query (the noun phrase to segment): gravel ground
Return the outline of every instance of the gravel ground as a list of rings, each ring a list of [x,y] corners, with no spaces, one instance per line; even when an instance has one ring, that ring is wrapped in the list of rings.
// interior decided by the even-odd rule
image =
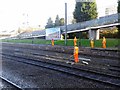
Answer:
[[[1,89],[6,90],[14,90],[12,89],[16,90],[19,89],[15,87],[9,83],[1,79],[0,80],[0,90],[3,90]]]
[[[5,46],[3,45],[8,46],[19,47],[26,48],[30,48],[38,50],[44,50],[55,51],[59,52],[68,53],[72,54],[74,49],[74,47],[73,46],[69,46],[65,47],[67,46],[62,46],[56,45],[53,47],[50,45],[46,45],[34,44],[30,44],[16,43],[18,44],[10,43],[2,43],[2,46]],[[100,56],[112,58],[120,58],[119,56],[119,52],[117,48],[105,48],[107,49],[99,48],[92,48],[94,49],[87,47],[79,47],[79,53],[84,54],[92,55],[93,56]]]
[[[71,76],[67,74],[62,73],[55,71],[39,67],[26,64],[14,61],[3,59],[2,67],[3,71],[2,75],[9,80],[15,83],[21,87],[24,88],[114,88],[116,87],[112,87],[101,83],[90,81],[92,80],[87,80],[85,79],[72,76]]]
[[[62,53],[46,51],[38,50],[24,49],[18,48],[5,48],[7,49],[9,49],[10,53],[11,53],[11,52],[15,54],[13,55],[17,55],[21,56],[19,55],[24,56],[30,58],[30,57],[35,59],[35,57],[33,57],[37,55],[33,55],[31,54],[37,54],[39,55],[37,56],[38,60],[40,58],[38,57],[40,55],[52,56],[53,58],[53,56],[56,57],[57,55],[57,58],[62,58],[64,59],[56,59],[56,61],[60,61],[65,62],[69,61],[69,60],[70,59],[73,59],[73,57],[70,58],[71,55],[71,54]],[[102,57],[100,58],[93,57],[82,55],[79,54],[79,57],[82,58],[86,58],[92,60],[87,64],[89,65],[85,65],[83,64],[83,65],[81,63],[78,63],[78,65],[82,66],[84,65],[84,66],[85,66],[92,69],[96,70],[100,70],[101,72],[101,70],[105,72],[117,75],[119,75],[119,72],[114,72],[109,70],[109,66],[110,68],[109,64],[118,65],[119,64],[119,60],[107,59]],[[15,50],[13,52],[10,50]],[[16,52],[18,51],[23,51],[21,52]],[[64,58],[67,58],[68,60],[66,60]],[[2,48],[4,49],[6,49],[4,48]],[[8,54],[8,51],[7,52]]]

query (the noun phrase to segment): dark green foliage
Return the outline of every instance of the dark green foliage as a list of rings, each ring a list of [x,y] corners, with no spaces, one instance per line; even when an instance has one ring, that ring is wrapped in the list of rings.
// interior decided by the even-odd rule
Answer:
[[[118,32],[117,28],[112,28],[114,29],[107,28],[109,29],[105,30],[104,29],[101,31],[100,32],[100,38],[106,37],[107,38],[117,38],[117,34]]]
[[[59,22],[60,22],[60,26],[63,26],[64,24],[64,18],[61,18]]]
[[[47,23],[45,27],[46,28],[51,28],[61,26],[65,25],[64,24],[64,18],[60,18],[58,17],[60,16],[56,15],[55,23],[54,24],[50,16],[50,18],[49,18]]]
[[[120,38],[120,25],[116,28],[118,28],[118,38]],[[120,13],[120,0],[118,3],[118,13]],[[120,24],[120,16],[118,16],[118,21]]]
[[[97,11],[97,7],[95,2],[76,2],[76,4],[75,9],[73,14],[74,16],[74,20],[75,18],[77,23],[80,22],[87,21],[92,19],[96,19],[98,15]]]
[[[53,22],[51,18],[51,16],[48,20],[47,25],[46,24],[45,28],[53,28],[54,26]]]
[[[56,18],[54,26],[56,26],[54,27],[60,26],[60,20],[58,15],[57,14]]]
[[[118,13],[120,13],[120,0],[118,3]]]
[[[69,33],[68,36],[69,34],[69,39],[74,39],[75,35],[77,37],[75,38],[87,39],[88,39],[88,32],[78,32],[74,33]]]
[[[55,22],[54,27],[61,26],[65,25],[64,24],[64,18],[59,18],[59,16],[57,14]]]

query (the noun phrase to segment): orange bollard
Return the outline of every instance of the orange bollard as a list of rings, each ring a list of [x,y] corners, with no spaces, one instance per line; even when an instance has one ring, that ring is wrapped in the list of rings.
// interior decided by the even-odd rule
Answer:
[[[74,41],[74,46],[78,45],[77,44],[77,38],[75,36]]]
[[[74,57],[75,63],[78,63],[79,62],[78,55],[79,49],[76,45],[74,48]]]
[[[94,41],[92,39],[90,42],[91,48],[94,48]]]
[[[102,46],[104,48],[106,48],[106,41],[105,37],[103,37]]]
[[[54,39],[52,39],[52,40],[51,43],[52,41],[52,46],[54,46]]]

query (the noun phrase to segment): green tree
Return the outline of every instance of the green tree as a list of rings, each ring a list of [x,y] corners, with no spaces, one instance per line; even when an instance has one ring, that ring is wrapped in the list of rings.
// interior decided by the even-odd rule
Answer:
[[[53,20],[52,22],[51,16],[48,20],[47,25],[46,24],[45,28],[50,28],[54,27]]]
[[[58,15],[57,14],[54,26],[57,27],[55,26],[60,26],[60,20]]]
[[[60,22],[59,20],[60,24],[60,26],[63,26],[64,24],[64,18],[60,18]]]
[[[120,1],[118,1],[118,13],[120,13]]]
[[[71,23],[74,24],[76,23],[76,19],[72,19]]]
[[[63,26],[64,24],[64,18],[59,18],[59,16],[57,14],[54,26],[56,27],[57,26]]]
[[[118,38],[120,38],[120,25],[116,27],[118,28]],[[120,1],[118,1],[118,13],[120,13]],[[118,21],[120,24],[120,16],[118,16]]]
[[[76,4],[75,9],[73,13],[74,19],[76,19],[77,24],[79,22],[87,21],[92,19],[96,19],[98,15],[97,11],[97,7],[96,2],[76,2]]]

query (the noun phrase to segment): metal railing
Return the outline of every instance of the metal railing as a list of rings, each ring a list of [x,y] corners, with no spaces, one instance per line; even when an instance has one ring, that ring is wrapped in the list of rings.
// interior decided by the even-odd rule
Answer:
[[[67,31],[70,32],[75,30],[84,29],[91,27],[93,27],[105,25],[111,24],[118,23],[118,19],[120,19],[120,13],[116,13],[118,14],[107,15],[109,16],[100,17],[99,19],[95,19],[83,22],[79,23],[71,24],[67,25]],[[37,30],[39,31],[34,31],[30,33],[26,33],[19,35],[21,38],[28,38],[35,37],[40,36],[38,37],[43,36],[47,35],[46,34],[46,31],[44,30]],[[60,28],[63,34],[65,31],[65,26],[60,26]]]
[[[109,16],[100,17],[99,19],[95,19],[83,22],[73,24],[69,24],[67,27],[67,30],[70,31],[80,29],[84,29],[90,27],[100,26],[110,24],[117,23],[118,22],[118,18],[120,18],[120,13],[116,13],[118,14],[107,15]],[[64,32],[65,27],[63,26],[60,27],[63,32]]]

